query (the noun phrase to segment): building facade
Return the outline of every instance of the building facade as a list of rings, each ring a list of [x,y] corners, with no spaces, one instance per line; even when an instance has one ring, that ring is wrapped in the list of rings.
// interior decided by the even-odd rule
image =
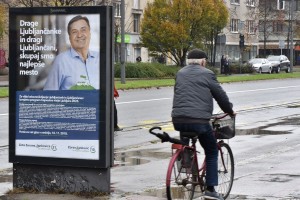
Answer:
[[[141,45],[140,36],[140,29],[141,21],[143,17],[143,12],[148,2],[152,2],[154,0],[124,0],[125,4],[125,50],[126,48],[125,55],[125,62],[150,62],[150,58],[148,53],[148,49]],[[121,37],[121,0],[119,0],[114,2],[115,12],[115,50],[116,54],[115,60],[116,62],[120,61]]]
[[[259,34],[258,27],[258,20],[256,13],[258,8],[257,1],[253,0],[225,0],[230,13],[230,19],[228,24],[219,35],[216,46],[216,62],[221,59],[221,55],[228,55],[228,56],[232,62],[244,62],[258,55],[259,42],[258,35]],[[143,11],[148,2],[153,2],[153,0],[125,0],[125,37],[126,53],[125,58],[126,62],[136,62],[136,57],[141,57],[141,62],[151,62],[147,48],[142,47],[140,43],[140,25],[143,15]],[[116,62],[120,61],[120,30],[121,10],[121,0],[117,0],[114,4],[115,8],[116,26],[117,31],[116,38],[117,36],[116,45]],[[244,48],[240,48],[239,42],[241,33],[244,37]]]
[[[300,42],[297,33],[300,25],[297,19],[300,18],[298,13],[300,5],[300,1],[294,0],[294,5],[291,7],[291,0],[287,1],[279,0],[223,0],[229,11],[230,17],[227,25],[219,35],[216,44],[216,64],[220,60],[222,55],[227,55],[232,62],[238,62],[243,63],[254,57],[266,57],[269,55],[278,55],[282,54],[289,57],[291,37],[293,36],[293,40],[294,58],[295,64],[300,63]],[[140,25],[143,15],[143,11],[148,2],[153,2],[153,0],[125,0],[125,32],[126,54],[125,58],[127,62],[136,62],[136,58],[140,56],[142,62],[151,62],[147,48],[141,46],[139,37]],[[121,18],[120,11],[120,1],[115,2],[116,12],[116,21]],[[119,47],[116,45],[116,61],[118,61],[119,55]],[[243,38],[243,46],[240,45],[241,35]],[[291,10],[293,10],[293,18],[291,21]],[[121,41],[118,37],[117,44]]]
[[[300,64],[300,40],[299,36],[300,32],[300,1],[296,0],[291,1],[275,0],[260,0],[260,6],[259,33],[259,55],[263,57],[270,55],[286,55],[291,61],[293,58],[294,64]],[[291,50],[294,52],[291,54]]]
[[[300,32],[300,0],[223,0],[229,11],[230,18],[227,25],[218,36],[216,43],[216,64],[220,60],[222,55],[227,55],[232,62],[245,62],[254,57],[266,57],[269,55],[278,55],[283,54],[290,58],[290,51],[292,45],[294,64],[300,64],[300,40],[299,36]],[[140,27],[144,12],[145,6],[155,0],[124,0],[125,4],[125,50],[126,48],[125,59],[126,62],[151,62],[152,60],[147,49],[141,45],[140,36]],[[120,62],[121,36],[121,0],[95,0],[93,5],[114,5],[115,11],[115,61]],[[8,60],[8,35],[4,34],[0,41],[0,48],[6,53],[5,56]],[[244,39],[243,46],[240,45],[241,35]],[[293,44],[291,44],[291,38],[293,38]],[[292,6],[291,2],[295,3]]]
[[[259,44],[258,35],[258,19],[256,14],[258,9],[257,1],[253,0],[226,0],[225,2],[228,9],[230,18],[228,24],[222,31],[219,35],[217,42],[217,51],[216,60],[220,60],[222,55],[227,55],[231,62],[245,62],[250,59],[256,57],[258,53]],[[241,38],[243,38],[243,45],[240,45]]]

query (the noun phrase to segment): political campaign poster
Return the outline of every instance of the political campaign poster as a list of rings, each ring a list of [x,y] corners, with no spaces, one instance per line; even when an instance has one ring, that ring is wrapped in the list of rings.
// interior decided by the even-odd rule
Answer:
[[[111,122],[110,112],[111,104],[110,98],[112,89],[111,76],[112,40],[112,19],[111,15],[112,9],[107,7],[64,7],[62,8],[16,8],[10,9],[10,58],[12,62],[10,69],[10,144],[13,148],[10,152],[10,162],[36,163],[42,160],[50,164],[57,164],[58,160],[63,160],[64,165],[95,166],[108,166],[107,156],[109,149],[107,141]]]

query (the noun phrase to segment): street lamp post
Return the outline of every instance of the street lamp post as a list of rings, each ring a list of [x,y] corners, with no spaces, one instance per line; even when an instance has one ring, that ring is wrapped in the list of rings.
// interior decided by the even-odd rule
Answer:
[[[243,56],[244,44],[244,21],[240,21],[239,24],[239,32],[240,32],[239,36],[239,40],[240,54],[239,65],[240,71],[240,75],[241,73],[241,68]]]
[[[121,60],[120,58],[121,64],[121,83],[124,84],[125,84],[125,49],[126,51],[125,46],[125,4],[124,0],[121,0]]]
[[[294,57],[293,53],[294,49],[293,38],[293,10],[294,0],[290,0],[290,21],[291,19],[290,24],[290,34],[291,38],[290,43],[291,41],[290,46],[290,67],[292,73],[293,71]]]

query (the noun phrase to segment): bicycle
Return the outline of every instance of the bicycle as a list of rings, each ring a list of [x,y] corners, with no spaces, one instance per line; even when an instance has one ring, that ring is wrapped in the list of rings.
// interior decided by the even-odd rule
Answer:
[[[198,157],[199,152],[196,148],[196,143],[198,138],[196,133],[192,132],[181,132],[181,136],[189,138],[192,142],[191,145],[187,144],[180,140],[171,137],[165,132],[162,133],[164,134],[152,132],[157,129],[161,130],[161,127],[152,127],[149,132],[161,139],[162,142],[172,142],[172,156],[169,163],[166,179],[166,191],[168,200],[181,199],[187,199],[191,200],[195,197],[201,197],[205,189],[206,162],[205,161],[205,157],[202,164],[199,168]],[[228,197],[233,184],[234,174],[234,160],[232,151],[229,145],[224,142],[224,139],[229,139],[235,136],[235,117],[231,117],[227,114],[221,114],[212,118],[211,122],[215,136],[217,140],[218,152],[218,174],[219,184],[216,188],[216,191],[222,195],[225,200]]]

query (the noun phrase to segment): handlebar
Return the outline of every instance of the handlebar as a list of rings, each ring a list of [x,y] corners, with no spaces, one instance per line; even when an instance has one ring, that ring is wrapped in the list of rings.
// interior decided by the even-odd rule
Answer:
[[[170,142],[175,144],[179,144],[186,145],[185,143],[180,140],[170,137],[168,133],[164,132],[162,133],[164,134],[154,132],[154,130],[158,129],[159,130],[163,129],[160,127],[153,127],[148,131],[152,134],[159,138],[160,138],[162,143],[165,142]]]
[[[214,121],[222,119],[228,116],[232,117],[230,118],[235,118],[236,114],[232,115],[231,115],[228,113],[224,113],[220,114],[217,114],[213,115],[211,119]]]
[[[160,139],[161,139],[162,144],[164,142],[170,142],[176,144],[178,144],[187,145],[187,144],[180,140],[170,137],[168,133],[164,132],[162,133],[158,133],[154,131],[157,130],[161,131],[163,129],[160,127],[153,127],[149,129],[149,133],[153,135],[154,135]],[[221,114],[213,115],[213,117],[211,119],[213,120],[213,124],[216,120],[219,120],[224,118],[229,115],[228,113],[225,113]],[[231,114],[230,116],[231,118],[235,118],[235,114],[232,116]]]

